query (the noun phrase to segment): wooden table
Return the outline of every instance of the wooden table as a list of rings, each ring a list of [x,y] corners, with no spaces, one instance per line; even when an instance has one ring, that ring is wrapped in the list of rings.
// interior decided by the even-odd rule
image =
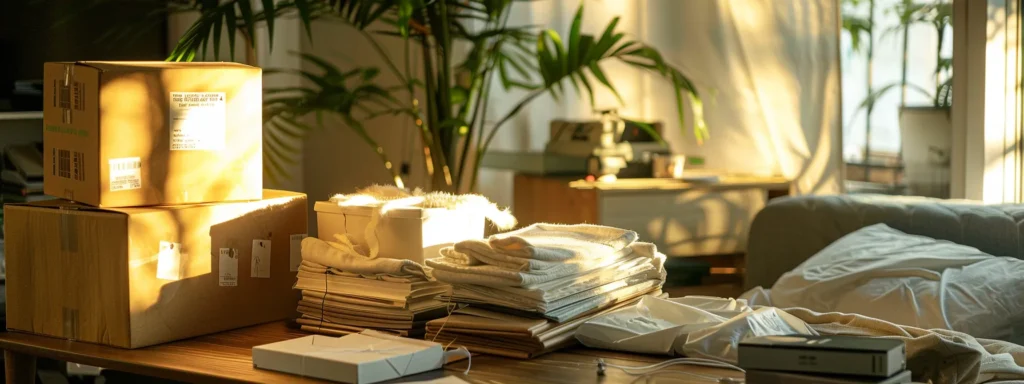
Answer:
[[[270,371],[254,369],[251,359],[251,347],[308,335],[308,333],[289,327],[286,322],[276,322],[140,349],[130,350],[14,332],[0,332],[0,348],[5,352],[7,383],[34,383],[35,356],[95,366],[154,377],[189,382],[313,383],[318,381]],[[454,376],[471,383],[608,383],[633,382],[638,377],[628,375],[617,369],[609,368],[603,378],[597,376],[595,360],[600,357],[610,364],[641,366],[663,361],[667,357],[636,355],[575,347],[531,360],[517,360],[485,355],[475,355],[472,360],[472,369],[468,375],[463,375],[467,362],[460,361],[449,364],[444,369],[405,378],[395,382],[431,380],[445,376]],[[683,372],[720,377],[742,378],[742,373],[721,369],[690,366],[675,366],[669,372],[656,375],[652,382],[679,383],[707,383],[707,380],[679,373]]]

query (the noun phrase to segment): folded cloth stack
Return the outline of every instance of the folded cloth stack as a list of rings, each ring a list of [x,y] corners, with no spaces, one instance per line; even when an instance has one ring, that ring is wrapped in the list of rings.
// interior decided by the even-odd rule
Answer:
[[[441,250],[441,257],[425,261],[436,280],[452,284],[452,292],[440,299],[467,305],[443,319],[427,322],[427,338],[443,342],[453,342],[474,351],[520,358],[531,358],[574,343],[573,332],[580,324],[593,316],[633,302],[646,295],[660,295],[665,278],[664,257],[653,244],[638,242],[634,231],[595,225],[569,225],[535,224],[519,230],[492,236],[486,240],[467,240]]]
[[[409,260],[377,258],[368,258],[351,251],[351,246],[342,239],[338,242],[329,242],[314,238],[307,238],[302,241],[301,253],[302,259],[294,288],[302,291],[302,297],[298,305],[298,311],[302,316],[297,320],[303,330],[330,335],[343,335],[369,329],[402,336],[422,338],[426,321],[443,317],[448,314],[448,304],[434,298],[441,294],[449,294],[450,288],[447,284],[427,280],[423,266]]]

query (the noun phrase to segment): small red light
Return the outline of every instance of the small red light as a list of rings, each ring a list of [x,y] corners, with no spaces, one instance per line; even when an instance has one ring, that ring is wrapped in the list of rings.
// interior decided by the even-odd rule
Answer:
[[[595,181],[596,180],[595,176],[591,175],[587,175],[585,179],[586,181],[591,182]]]

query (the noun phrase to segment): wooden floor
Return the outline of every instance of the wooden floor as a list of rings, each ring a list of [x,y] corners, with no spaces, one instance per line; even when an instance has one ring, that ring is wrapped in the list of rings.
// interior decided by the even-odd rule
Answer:
[[[130,350],[14,332],[0,332],[0,348],[4,349],[7,357],[17,359],[30,355],[96,366],[143,375],[190,382],[232,382],[295,383],[318,382],[296,376],[256,369],[252,366],[251,347],[307,335],[282,321],[135,350]],[[445,369],[409,377],[396,382],[420,381],[452,376],[470,383],[617,383],[646,382],[643,378],[626,374],[620,370],[609,368],[603,376],[598,376],[596,361],[599,357],[612,364],[638,366],[648,365],[664,361],[668,356],[639,355],[575,347],[529,360],[517,360],[485,355],[475,355],[472,360],[472,369],[468,375],[461,374],[467,368],[467,361],[459,361],[448,364]],[[709,383],[707,376],[742,378],[742,373],[728,370],[689,366],[675,366],[651,378],[650,383]]]

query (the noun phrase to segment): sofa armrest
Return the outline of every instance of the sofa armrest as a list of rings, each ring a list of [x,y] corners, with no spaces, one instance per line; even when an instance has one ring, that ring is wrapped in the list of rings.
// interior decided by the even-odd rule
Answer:
[[[931,237],[974,247],[984,252],[998,256],[1024,257],[1024,247],[1021,243],[1024,218],[1024,205],[983,205],[978,202],[962,200],[945,200],[916,197],[873,195],[833,195],[829,196],[805,196],[775,199],[757,214],[751,226],[746,261],[745,289],[760,286],[768,288],[783,274],[791,270],[839,238],[866,226],[883,223],[906,233]]]

